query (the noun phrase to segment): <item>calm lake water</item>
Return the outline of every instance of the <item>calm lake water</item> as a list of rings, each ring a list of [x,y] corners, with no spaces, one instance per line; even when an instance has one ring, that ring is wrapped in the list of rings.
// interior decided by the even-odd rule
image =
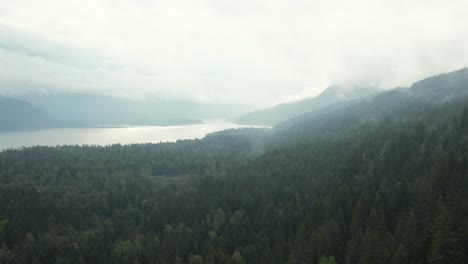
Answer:
[[[70,129],[52,129],[36,131],[0,133],[0,150],[11,148],[17,148],[25,146],[45,146],[68,145],[107,145],[111,144],[152,143],[175,141],[179,139],[190,139],[201,138],[210,133],[231,128],[248,127],[223,121],[205,121],[205,124],[195,125],[173,126],[142,126],[115,128],[92,128]]]

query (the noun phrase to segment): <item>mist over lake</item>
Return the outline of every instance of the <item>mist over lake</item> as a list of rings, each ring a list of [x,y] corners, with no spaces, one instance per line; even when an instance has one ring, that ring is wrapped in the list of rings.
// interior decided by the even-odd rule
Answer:
[[[182,139],[188,139],[203,138],[206,134],[218,131],[233,128],[248,127],[221,120],[208,120],[203,124],[175,126],[139,126],[117,127],[86,128],[56,129],[48,129],[44,130],[15,132],[0,133],[0,149],[17,148],[35,146],[78,145],[99,145],[122,144],[147,143],[170,142],[176,141]]]

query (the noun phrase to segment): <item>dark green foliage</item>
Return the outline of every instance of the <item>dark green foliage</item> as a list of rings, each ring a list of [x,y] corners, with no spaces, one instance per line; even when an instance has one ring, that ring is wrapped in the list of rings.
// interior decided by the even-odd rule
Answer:
[[[465,128],[468,100],[464,97],[442,102],[405,101],[401,94],[390,94],[395,101],[374,101],[374,108],[383,110],[369,114],[354,123],[342,116],[322,123],[323,127],[306,123],[289,129],[291,139],[273,136],[262,130],[235,130],[213,134],[202,140],[180,141],[176,143],[101,147],[38,147],[4,151],[0,155],[0,263],[298,263],[384,263],[468,263],[468,132]],[[275,138],[284,141],[270,146],[264,138]],[[320,132],[345,127],[346,131]]]
[[[4,263],[52,263],[71,262],[94,263],[266,263],[323,263],[355,263],[467,263],[468,206],[467,132],[457,128],[459,122],[431,127],[423,123],[406,124],[393,120],[391,128],[384,124],[363,125],[352,135],[341,139],[329,138],[271,151],[249,161],[240,157],[248,154],[249,143],[240,137],[234,145],[234,135],[215,134],[202,141],[184,141],[169,144],[97,147],[31,148],[0,153],[1,176],[0,193],[0,256]]]

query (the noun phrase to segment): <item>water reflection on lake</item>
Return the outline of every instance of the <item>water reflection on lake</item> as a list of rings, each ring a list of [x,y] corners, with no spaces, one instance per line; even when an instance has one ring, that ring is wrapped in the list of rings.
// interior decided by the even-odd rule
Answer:
[[[223,121],[208,121],[204,124],[177,126],[143,126],[112,128],[91,128],[69,129],[52,129],[36,131],[0,133],[0,149],[17,148],[24,146],[35,146],[39,145],[44,146],[69,145],[107,145],[111,144],[152,143],[175,141],[179,139],[188,139],[201,138],[210,133],[231,128],[239,128],[244,126]]]

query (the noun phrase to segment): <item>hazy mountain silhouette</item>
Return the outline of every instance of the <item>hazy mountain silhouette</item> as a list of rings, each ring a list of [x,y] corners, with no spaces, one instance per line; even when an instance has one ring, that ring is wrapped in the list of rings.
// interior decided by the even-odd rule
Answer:
[[[165,100],[154,101],[148,100],[138,100],[95,95],[79,94],[52,94],[50,95],[36,95],[22,96],[21,98],[34,104],[42,108],[49,115],[54,118],[61,120],[69,120],[96,125],[178,125],[202,123],[201,119],[215,119],[228,118],[241,114],[252,109],[243,105],[239,105],[207,104],[187,101]]]
[[[366,124],[370,124],[384,120],[390,116],[397,116],[402,120],[410,120],[429,121],[436,124],[447,120],[437,120],[441,115],[430,115],[431,111],[437,112],[440,107],[444,108],[445,116],[455,115],[468,99],[468,69],[464,68],[460,70],[435,76],[416,82],[409,88],[396,88],[392,90],[380,92],[363,99],[333,105],[292,118],[276,126],[273,130],[277,132],[274,137],[273,141],[281,141],[298,140],[312,134],[323,135],[344,135],[351,129]]]
[[[25,101],[12,98],[0,97],[0,132],[18,131],[27,130],[34,130],[50,128],[73,127],[81,127],[86,126],[77,122],[67,121],[61,121],[50,117],[40,108]]]
[[[339,86],[331,86],[315,97],[309,98],[294,102],[277,105],[270,108],[254,111],[241,116],[235,119],[235,122],[240,124],[259,125],[274,126],[296,116],[322,108],[338,102],[344,102],[364,97],[376,92],[376,89],[371,87],[354,87],[349,89],[345,89]]]

